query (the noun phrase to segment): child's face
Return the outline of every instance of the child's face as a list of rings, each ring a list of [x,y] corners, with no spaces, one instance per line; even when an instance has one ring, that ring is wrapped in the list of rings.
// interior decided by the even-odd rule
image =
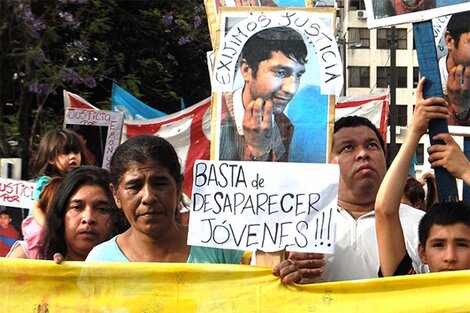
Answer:
[[[11,221],[11,219],[9,215],[7,214],[0,214],[0,227],[3,228],[7,228],[9,225]]]
[[[71,152],[67,154],[59,154],[56,159],[55,164],[56,168],[62,172],[63,173],[67,173],[72,170],[72,169],[81,165],[81,154],[76,152]]]
[[[436,272],[445,271],[470,269],[470,227],[462,223],[457,223],[457,224],[442,226],[444,225],[433,225],[430,230],[428,238],[424,248],[421,244],[419,247],[419,252],[421,260],[428,265],[431,272]]]

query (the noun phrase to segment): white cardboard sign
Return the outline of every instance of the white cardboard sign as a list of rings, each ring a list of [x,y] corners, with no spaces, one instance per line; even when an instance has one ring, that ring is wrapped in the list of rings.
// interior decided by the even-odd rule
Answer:
[[[64,127],[71,128],[84,137],[87,148],[95,155],[97,164],[93,164],[109,170],[110,160],[112,155],[120,143],[124,116],[122,112],[99,110],[99,111],[87,109],[66,108],[64,119]]]
[[[262,250],[268,252],[284,250],[290,251],[334,253],[335,231],[334,213],[337,207],[339,168],[336,164],[325,164],[281,162],[277,163],[264,162],[207,161],[199,160],[194,165],[194,179],[188,239],[188,244],[192,245],[243,250]]]
[[[0,178],[0,206],[14,207],[19,208],[28,208],[28,209],[32,207],[32,201],[33,191],[36,184],[33,182]]]
[[[470,10],[470,3],[466,0],[423,0],[419,1],[389,0],[365,0],[365,4],[367,13],[367,24],[368,28],[374,28],[402,24],[407,23],[424,21],[447,15]]]
[[[324,20],[332,16],[324,12],[296,10],[292,9],[267,12],[261,12],[254,11],[237,23],[228,29],[225,18],[222,22],[221,35],[227,31],[226,35],[221,37],[221,43],[215,59],[212,81],[212,91],[232,91],[236,80],[237,68],[244,45],[251,36],[265,29],[276,27],[290,28],[300,33],[304,38],[308,46],[313,47],[315,51],[313,57],[318,63],[319,69],[315,75],[320,77],[319,81],[322,95],[339,95],[343,86],[342,68],[343,68],[335,36],[331,27],[325,25]],[[228,12],[223,15],[228,18],[232,14]],[[240,13],[231,12],[235,15]]]

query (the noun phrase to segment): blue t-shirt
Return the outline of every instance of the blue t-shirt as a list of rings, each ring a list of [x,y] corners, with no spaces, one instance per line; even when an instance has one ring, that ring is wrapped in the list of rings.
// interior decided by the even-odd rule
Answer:
[[[32,200],[39,200],[40,196],[41,193],[45,186],[48,184],[51,179],[51,177],[47,176],[41,176],[36,180],[36,184],[34,189],[33,192]]]
[[[36,184],[34,189],[33,191],[32,200],[34,201],[38,201],[40,197],[42,191],[46,185],[50,182],[51,178],[52,177],[46,176],[41,176],[36,180]],[[28,216],[33,216],[33,211],[31,208],[28,213]]]
[[[244,251],[237,250],[213,248],[207,247],[191,246],[189,255],[186,263],[202,263],[225,264],[239,264]],[[111,239],[96,246],[91,250],[86,259],[86,261],[95,261],[118,262],[130,262],[128,258],[124,254],[117,243],[117,235]]]

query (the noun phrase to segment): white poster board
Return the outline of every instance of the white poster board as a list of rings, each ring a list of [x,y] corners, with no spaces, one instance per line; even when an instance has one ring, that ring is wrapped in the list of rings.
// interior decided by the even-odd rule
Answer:
[[[250,12],[243,16],[240,12],[232,11],[222,12],[224,18],[221,22],[221,35],[219,48],[215,60],[212,80],[212,91],[232,91],[237,84],[237,68],[244,45],[250,37],[259,32],[271,28],[280,27],[292,29],[301,34],[307,44],[308,49],[313,50],[309,59],[314,59],[317,66],[315,76],[316,84],[320,86],[322,95],[339,95],[343,86],[342,70],[343,66],[331,22],[332,16],[331,11],[297,10],[290,8],[289,10]]]
[[[335,36],[336,18],[336,10],[332,8],[286,9],[250,8],[231,10],[223,7],[220,13],[220,30],[215,51],[215,57],[211,73],[213,110],[211,152],[211,159],[224,160],[249,160],[250,149],[242,150],[245,140],[242,122],[245,111],[251,101],[258,99],[275,99],[278,114],[272,114],[272,118],[281,116],[280,111],[288,118],[283,121],[270,122],[269,129],[275,133],[291,122],[293,131],[285,136],[286,140],[282,144],[277,135],[272,136],[271,146],[273,151],[271,158],[277,162],[328,163],[331,146],[334,111],[334,95],[339,95],[343,85],[343,67]],[[294,67],[283,59],[277,60],[263,51],[268,48],[275,48],[294,55],[302,55],[305,49],[307,55],[304,61],[295,60],[298,69],[301,63],[305,70],[292,76]],[[259,64],[277,64],[276,69],[261,72],[268,74],[250,78],[245,75],[246,68],[250,68],[251,73],[258,72]],[[253,62],[253,70],[247,61],[261,57],[270,56],[259,63]],[[289,49],[279,43],[284,40],[288,41]],[[281,82],[286,80],[285,88],[281,88]],[[291,83],[294,76],[296,83]],[[258,138],[253,142],[260,143]]]
[[[437,54],[438,59],[442,57],[443,56],[448,54],[448,51],[447,46],[445,42],[445,34],[447,26],[448,23],[451,17],[451,15],[445,15],[447,16],[443,16],[436,18],[432,19],[434,38],[436,44]]]
[[[291,163],[218,161],[207,161],[199,160],[194,166],[194,180],[188,239],[188,244],[191,245],[242,250],[261,250],[267,252],[279,251],[284,249],[288,251],[334,253],[335,225],[334,213],[337,207],[339,167],[335,164]]]
[[[367,15],[367,26],[370,28],[374,28],[401,24],[429,20],[438,17],[470,10],[470,3],[466,0],[410,0],[406,1],[400,0],[365,0]]]
[[[36,184],[33,182],[17,180],[10,179],[0,178],[0,206],[20,208],[26,208],[28,209],[32,207],[32,201],[33,191]]]
[[[84,138],[87,149],[87,156],[91,165],[100,166],[108,170],[111,157],[116,149],[119,145],[121,136],[124,116],[122,112],[107,111],[101,110],[98,111],[86,109],[66,108],[64,119],[64,127],[72,129]]]

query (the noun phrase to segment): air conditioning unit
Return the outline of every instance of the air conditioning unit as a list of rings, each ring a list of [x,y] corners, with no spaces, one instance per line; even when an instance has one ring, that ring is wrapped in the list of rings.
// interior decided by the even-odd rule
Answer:
[[[355,10],[356,17],[359,19],[367,19],[367,15],[366,10],[357,10],[356,12]]]

